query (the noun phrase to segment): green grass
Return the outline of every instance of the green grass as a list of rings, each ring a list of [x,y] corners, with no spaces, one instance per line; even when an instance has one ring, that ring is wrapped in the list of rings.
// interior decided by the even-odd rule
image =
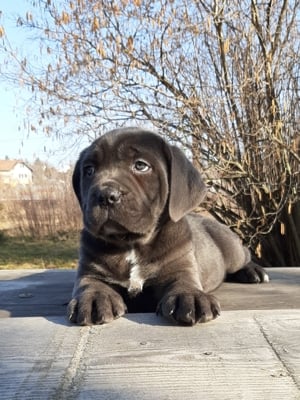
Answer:
[[[76,267],[78,256],[78,249],[79,247],[78,237],[72,238],[68,238],[64,240],[36,239],[1,236],[0,239],[0,270],[7,269],[48,269],[52,268],[59,269],[65,268],[70,269]]]

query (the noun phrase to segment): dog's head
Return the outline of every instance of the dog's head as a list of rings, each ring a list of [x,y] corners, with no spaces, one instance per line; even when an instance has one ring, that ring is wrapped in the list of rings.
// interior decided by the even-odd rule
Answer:
[[[132,128],[112,130],[96,140],[82,152],[76,164],[73,176],[73,187],[82,209],[85,228],[94,236],[116,243],[124,241],[146,241],[152,237],[162,216],[176,222],[180,220],[184,215],[199,205],[205,194],[205,186],[199,173],[178,148],[168,144],[159,136],[149,131]]]

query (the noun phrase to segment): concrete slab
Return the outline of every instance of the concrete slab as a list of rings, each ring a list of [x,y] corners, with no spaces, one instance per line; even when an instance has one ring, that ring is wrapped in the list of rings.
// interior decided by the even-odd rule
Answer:
[[[271,283],[263,285],[246,285],[226,283],[215,292],[222,305],[222,314],[217,320],[190,328],[176,326],[153,314],[129,314],[108,325],[88,327],[71,326],[65,318],[66,306],[71,294],[75,272],[54,270],[0,271],[0,384],[0,400],[16,399],[25,400],[40,399],[157,400],[178,400],[184,398],[191,400],[300,400],[300,268],[269,269]]]
[[[82,327],[70,326],[63,317],[1,318],[0,323],[0,396],[1,400],[20,399],[31,399],[165,400],[169,399],[208,400],[300,400],[300,310],[296,310],[224,311],[220,318],[210,323],[198,325],[193,328],[174,326],[153,314],[132,314],[104,326]]]

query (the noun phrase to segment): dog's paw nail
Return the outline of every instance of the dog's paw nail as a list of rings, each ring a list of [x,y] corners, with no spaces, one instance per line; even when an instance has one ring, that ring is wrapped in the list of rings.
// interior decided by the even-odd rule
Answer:
[[[191,309],[190,311],[186,313],[186,319],[191,319],[192,317],[193,312]]]
[[[264,274],[262,278],[262,282],[265,283],[269,283],[270,281],[269,276],[266,274]]]

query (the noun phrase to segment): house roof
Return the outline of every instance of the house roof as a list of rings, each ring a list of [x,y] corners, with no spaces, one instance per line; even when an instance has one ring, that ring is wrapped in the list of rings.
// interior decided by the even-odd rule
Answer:
[[[19,160],[0,160],[0,172],[6,172],[10,171],[14,168],[16,164],[20,163],[26,165],[26,167],[31,170],[32,170],[31,168],[27,166],[23,161]]]

